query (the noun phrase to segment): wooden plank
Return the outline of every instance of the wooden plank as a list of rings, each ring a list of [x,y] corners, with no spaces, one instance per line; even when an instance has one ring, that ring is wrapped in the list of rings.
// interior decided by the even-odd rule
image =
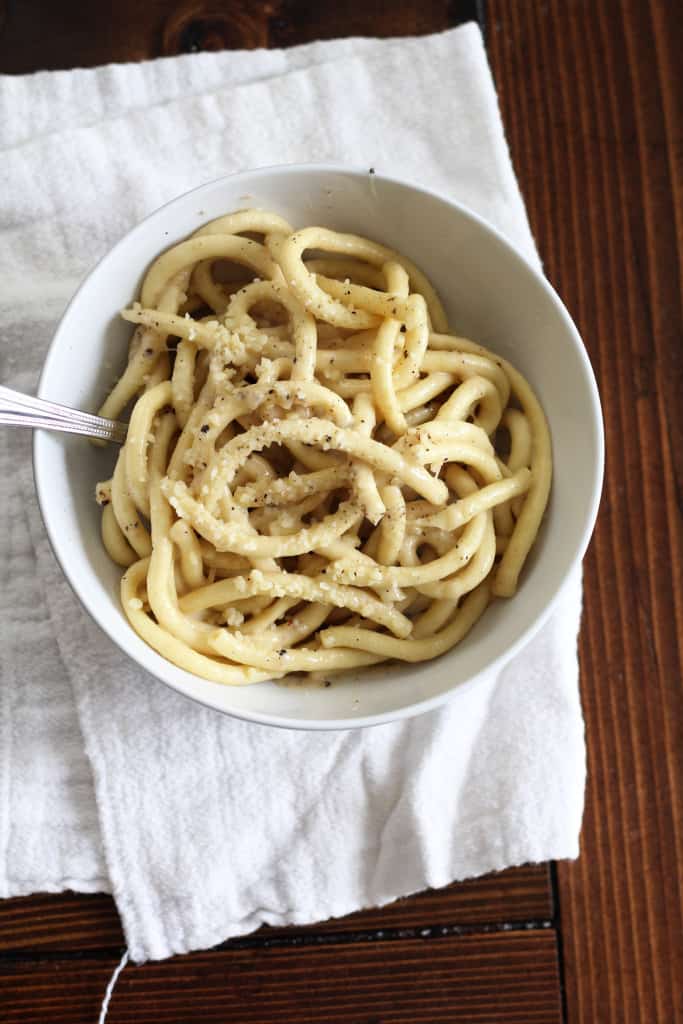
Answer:
[[[461,3],[449,4],[447,0],[420,0],[390,4],[378,2],[360,3],[355,0],[345,0],[332,4],[312,4],[307,0],[284,0],[277,16],[272,24],[271,46],[288,46],[318,39],[368,35],[383,37],[426,34],[470,17],[472,5]]]
[[[683,705],[682,694],[683,588],[681,584],[683,444],[683,145],[683,25],[678,4],[581,0],[523,4],[510,0],[489,0],[490,53],[513,154],[547,271],[578,320],[598,374],[605,414],[607,442],[606,487],[597,532],[586,564],[585,609],[581,641],[582,690],[587,726],[589,779],[581,859],[558,867],[568,1023],[594,1021],[606,1024],[683,1020],[683,829]]]
[[[365,911],[305,928],[261,929],[256,935],[265,941],[276,938],[347,932],[375,932],[383,930],[467,927],[550,920],[553,912],[551,886],[547,865],[537,865],[518,868],[453,885],[441,890],[432,890],[394,903],[384,908]],[[68,951],[117,948],[125,944],[120,923],[112,898],[103,895],[91,896],[66,893],[57,895],[41,895],[0,901],[0,951]]]
[[[481,5],[477,0],[401,0],[401,4],[387,4],[377,0],[344,0],[334,4],[311,4],[302,0],[253,0],[248,5],[238,0],[224,0],[220,3],[198,0],[117,0],[116,4],[83,3],[78,0],[63,0],[58,4],[47,4],[41,0],[23,0],[9,5],[0,0],[0,73],[25,73],[40,69],[55,69],[143,59],[206,50],[285,46],[325,38],[354,35],[398,36],[429,33],[474,17]]]
[[[359,943],[283,949],[244,949],[194,954],[169,961],[126,967],[119,979],[109,1011],[108,1024],[184,1024],[217,1022],[235,1024],[265,1024],[295,1021],[299,1024],[436,1024],[561,1024],[556,940],[552,929],[430,940],[400,940],[378,943]],[[103,992],[117,959],[110,957],[29,962],[0,960],[0,1001],[3,1024],[44,1020],[54,1024],[91,1024],[96,1021]]]

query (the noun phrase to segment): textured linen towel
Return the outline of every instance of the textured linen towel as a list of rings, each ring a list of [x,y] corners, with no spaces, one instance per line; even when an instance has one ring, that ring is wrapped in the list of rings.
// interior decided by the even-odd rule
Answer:
[[[0,498],[2,502],[0,620],[2,627],[0,850],[0,895],[64,889],[113,892],[134,961],[205,947],[260,926],[314,921],[520,862],[577,856],[586,765],[575,650],[581,603],[579,574],[568,583],[552,619],[516,659],[442,710],[410,721],[360,731],[308,734],[247,725],[194,705],[140,671],[118,651],[81,610],[55,565],[35,505],[27,433],[4,430],[0,435]],[[472,24],[434,37],[389,41],[345,40],[282,51],[197,55],[124,66],[0,79],[0,380],[31,392],[56,321],[81,277],[121,234],[161,203],[204,181],[245,167],[299,161],[348,161],[423,183],[465,202],[501,229],[534,264],[538,260],[509,158],[479,30]]]

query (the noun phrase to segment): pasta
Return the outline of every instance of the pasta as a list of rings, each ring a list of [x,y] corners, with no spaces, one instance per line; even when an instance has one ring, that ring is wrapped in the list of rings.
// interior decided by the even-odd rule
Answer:
[[[551,443],[544,413],[528,382],[512,365],[470,340],[451,334],[438,296],[420,269],[397,252],[363,238],[313,226],[296,231],[281,217],[261,210],[243,210],[215,220],[159,256],[146,273],[138,301],[121,314],[135,326],[125,371],[99,411],[108,418],[119,418],[132,402],[129,429],[111,479],[98,485],[103,544],[113,561],[124,568],[120,599],[131,625],[144,641],[177,666],[217,683],[242,685],[302,672],[315,678],[392,659],[413,663],[442,655],[464,637],[495,597],[511,597],[542,520],[551,485]]]

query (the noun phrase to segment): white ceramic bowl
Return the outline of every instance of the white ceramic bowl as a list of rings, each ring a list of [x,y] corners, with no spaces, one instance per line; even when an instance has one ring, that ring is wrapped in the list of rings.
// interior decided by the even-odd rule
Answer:
[[[548,283],[488,224],[454,202],[406,183],[337,166],[309,165],[261,169],[216,180],[178,198],[151,215],[114,246],[83,283],[67,309],[48,352],[39,388],[39,396],[87,410],[96,409],[125,363],[130,329],[116,314],[136,296],[145,268],[160,252],[212,218],[246,205],[273,209],[297,226],[316,224],[365,235],[404,252],[423,269],[437,288],[454,328],[507,357],[530,379],[548,415],[552,435],[555,467],[551,499],[544,523],[514,599],[495,602],[460,645],[439,659],[417,665],[393,665],[335,681],[328,689],[264,683],[242,688],[223,687],[191,675],[162,658],[132,631],[118,603],[121,570],[110,562],[100,540],[100,513],[94,501],[94,484],[110,474],[114,452],[93,447],[86,440],[37,431],[34,444],[34,470],[40,506],[53,549],[76,594],[97,623],[121,649],[144,669],[176,690],[221,712],[265,724],[311,729],[342,728],[375,724],[424,712],[454,698],[482,674],[503,664],[528,641],[550,612],[565,579],[584,554],[596,516],[603,474],[603,437],[600,404],[593,373],[580,338],[566,310]]]

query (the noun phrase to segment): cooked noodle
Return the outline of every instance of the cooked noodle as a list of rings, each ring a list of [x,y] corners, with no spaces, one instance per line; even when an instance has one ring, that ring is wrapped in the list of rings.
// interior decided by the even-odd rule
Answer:
[[[135,631],[163,656],[189,672],[217,682],[239,685],[301,672],[325,674],[393,659],[419,662],[443,654],[463,638],[494,597],[511,597],[545,511],[551,480],[551,445],[544,412],[524,377],[507,362],[466,338],[451,335],[438,296],[421,271],[400,254],[361,237],[311,227],[296,231],[276,214],[251,209],[221,217],[157,257],[145,277],[138,301],[121,315],[136,325],[126,369],[99,412],[116,419],[132,401],[129,431],[111,480],[98,485],[103,541],[112,560],[126,568],[121,585],[122,605]],[[235,263],[247,271],[247,284],[231,283]]]

